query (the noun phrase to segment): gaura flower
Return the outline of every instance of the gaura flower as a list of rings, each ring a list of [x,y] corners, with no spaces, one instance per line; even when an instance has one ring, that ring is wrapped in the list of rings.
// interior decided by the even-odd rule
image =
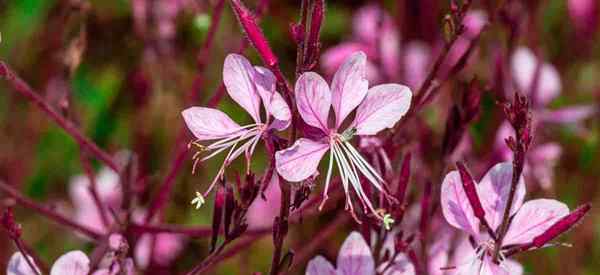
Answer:
[[[325,136],[318,140],[299,138],[292,147],[276,152],[276,169],[285,180],[292,182],[299,182],[313,175],[325,153],[330,150],[330,155],[325,185],[322,207],[327,198],[327,193],[331,179],[333,164],[337,165],[346,195],[346,207],[354,214],[347,183],[351,184],[365,211],[369,210],[383,221],[385,216],[375,210],[361,185],[360,175],[362,174],[377,190],[387,195],[384,186],[384,180],[350,143],[353,136],[368,136],[376,134],[383,129],[392,127],[409,109],[412,94],[408,87],[397,84],[384,84],[369,88],[365,77],[366,67],[366,56],[362,51],[353,55],[342,65],[333,78],[331,89],[323,78],[314,72],[308,72],[301,75],[296,83],[295,96],[299,114],[308,125],[318,128]],[[356,113],[354,119],[344,131],[340,129],[345,119],[356,107]],[[330,107],[334,109],[335,121],[333,128],[328,124]]]
[[[69,187],[70,196],[74,207],[74,220],[79,223],[85,225],[99,234],[105,235],[111,232],[118,225],[113,215],[107,214],[107,225],[103,220],[102,215],[95,202],[90,191],[91,184],[88,177],[83,175],[77,175],[71,181]],[[179,254],[183,250],[184,240],[180,235],[169,233],[161,233],[157,234],[144,234],[137,240],[133,253],[138,266],[144,268],[149,265],[151,254],[153,262],[161,266],[168,266]],[[120,214],[123,191],[119,181],[119,174],[104,166],[97,174],[95,179],[96,185],[96,192],[101,206],[106,213],[114,212]],[[133,220],[138,223],[144,223],[145,209],[139,208],[133,212]],[[123,161],[123,154],[117,155],[117,160]]]
[[[562,87],[560,76],[555,67],[551,64],[539,60],[529,48],[521,47],[516,50],[511,59],[511,71],[517,87],[530,98],[533,111],[539,119],[538,123],[543,123],[545,122],[563,124],[575,124],[589,117],[595,113],[595,108],[591,105],[580,105],[565,107],[555,110],[550,110],[548,107],[549,103],[560,95]],[[535,83],[537,66],[541,65],[537,83]]]
[[[455,170],[447,174],[442,183],[441,196],[442,213],[449,224],[467,234],[474,240],[475,246],[471,248],[470,256],[463,256],[463,260],[457,263],[458,274],[469,275],[501,275],[516,274],[519,265],[506,259],[505,254],[511,248],[532,243],[535,238],[543,234],[558,221],[569,214],[569,209],[564,203],[550,199],[539,199],[523,202],[526,193],[523,177],[519,180],[516,190],[513,203],[510,207],[510,223],[500,249],[500,256],[497,264],[493,259],[495,250],[498,242],[484,231],[480,231],[480,221],[476,216],[464,188],[460,173]],[[479,184],[475,184],[476,195],[480,198],[481,204],[485,212],[485,219],[497,236],[507,204],[513,172],[512,164],[508,161],[496,165],[489,170]]]
[[[291,117],[290,109],[282,97],[276,90],[276,79],[272,72],[265,68],[257,66],[253,67],[245,57],[235,54],[230,54],[225,59],[223,71],[223,81],[229,96],[245,110],[253,119],[255,123],[243,126],[239,125],[228,116],[220,110],[203,107],[192,107],[183,111],[182,115],[187,126],[197,140],[190,143],[198,148],[198,152],[194,156],[195,161],[194,168],[199,162],[207,160],[224,151],[229,150],[220,169],[206,192],[198,196],[193,202],[201,204],[221,176],[222,178],[225,168],[244,152],[247,163],[247,170],[250,166],[249,162],[254,151],[263,134],[272,129],[277,130],[283,130],[288,127]],[[264,107],[266,118],[261,119],[261,100]],[[208,145],[200,145],[200,141],[213,141]],[[201,153],[206,151],[211,153],[202,157]]]
[[[351,39],[325,51],[321,59],[323,70],[329,75],[333,75],[337,69],[349,56],[358,51],[364,51],[370,60],[380,60],[380,64],[366,62],[366,71],[367,79],[372,83],[378,83],[385,79],[395,79],[399,72],[403,73],[403,78],[409,88],[416,89],[425,80],[430,60],[431,49],[425,43],[418,41],[411,41],[402,46],[399,33],[391,16],[376,5],[367,5],[358,10],[353,18],[352,35]],[[381,26],[378,22],[383,19]]]
[[[328,261],[323,256],[318,256],[312,259],[308,264],[305,275],[375,275],[376,271],[384,275],[412,275],[416,274],[412,264],[404,254],[399,254],[392,260],[384,262],[376,269],[375,264],[371,250],[369,246],[362,236],[357,232],[352,232],[346,239],[340,249],[337,259],[337,269]]]
[[[559,161],[562,151],[562,147],[557,142],[549,142],[538,144],[534,141],[533,146],[531,147],[526,155],[523,173],[526,178],[535,181],[541,188],[546,189],[551,188],[553,184],[554,170]],[[494,146],[494,150],[499,158],[503,161],[512,161],[513,157],[513,153],[507,145],[505,139],[511,136],[515,136],[514,130],[508,121],[504,121],[500,126],[497,132]]]

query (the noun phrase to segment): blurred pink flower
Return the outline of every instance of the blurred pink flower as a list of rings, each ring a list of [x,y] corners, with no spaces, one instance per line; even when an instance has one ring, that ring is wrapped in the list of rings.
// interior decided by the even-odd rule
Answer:
[[[114,230],[113,226],[117,226],[112,215],[107,215],[109,225],[105,225],[102,220],[100,212],[91,195],[89,178],[80,174],[72,179],[70,185],[70,195],[75,209],[75,219],[78,223],[86,225],[100,234],[107,234]],[[146,267],[149,263],[149,258],[152,253],[153,260],[156,264],[164,266],[170,264],[179,254],[183,247],[183,239],[179,236],[175,234],[163,233],[154,234],[155,238],[154,242],[152,240],[152,235],[144,234],[139,238],[134,251],[136,261],[139,266]],[[118,174],[108,168],[103,167],[97,175],[96,179],[97,191],[100,203],[107,213],[110,213],[110,209],[119,213],[121,209],[122,193]],[[143,223],[145,210],[139,209],[134,212],[133,218],[136,222]],[[154,252],[152,246],[154,244]]]
[[[337,259],[337,269],[322,256],[318,256],[312,259],[308,264],[305,275],[375,275],[376,271],[380,272],[384,275],[412,275],[416,274],[412,264],[404,254],[399,254],[394,258],[392,263],[384,262],[375,270],[375,262],[370,248],[362,236],[357,232],[352,232],[346,239],[340,249]]]
[[[562,88],[560,76],[556,68],[552,65],[539,60],[529,48],[521,47],[516,50],[511,59],[511,69],[514,81],[518,89],[523,93],[528,95],[532,103],[532,108],[534,112],[534,116],[538,119],[540,123],[548,122],[568,124],[577,123],[589,117],[595,113],[595,108],[590,105],[571,106],[555,110],[550,110],[547,108],[550,102],[559,96]],[[538,65],[540,65],[539,79],[533,92],[536,71]]]
[[[264,198],[259,194],[254,200],[248,209],[246,216],[249,229],[260,229],[271,228],[275,217],[279,215],[281,202],[281,191],[279,185],[279,176],[275,172],[267,188],[264,193]]]
[[[197,146],[199,150],[194,156],[195,164],[199,161],[204,161],[228,149],[230,149],[220,169],[203,197],[206,197],[217,181],[223,174],[226,167],[234,160],[244,152],[247,163],[247,170],[250,166],[249,163],[256,146],[265,132],[271,129],[282,130],[288,127],[291,119],[291,112],[283,98],[276,90],[276,79],[272,72],[265,68],[257,66],[253,67],[245,57],[235,54],[230,54],[225,59],[223,71],[223,81],[230,97],[251,115],[255,123],[244,126],[240,126],[224,113],[217,109],[202,107],[192,107],[181,112],[186,124],[196,138],[191,144]],[[266,112],[266,120],[261,120],[261,100]],[[215,142],[207,146],[202,145],[197,142],[215,140]],[[204,151],[213,151],[207,156],[200,158],[198,154]],[[198,207],[204,200],[199,199]],[[237,145],[243,142],[245,143],[239,147]]]
[[[301,75],[296,83],[295,94],[298,111],[304,122],[319,129],[326,135],[323,139],[315,140],[300,138],[292,147],[276,152],[276,167],[279,174],[289,182],[299,182],[316,173],[318,165],[326,152],[331,150],[322,205],[326,200],[332,172],[333,164],[336,161],[346,195],[346,207],[354,214],[348,186],[349,181],[365,211],[370,210],[376,217],[385,220],[385,216],[375,210],[360,183],[358,170],[377,190],[386,194],[382,185],[384,181],[381,177],[349,142],[354,135],[365,136],[374,135],[386,128],[390,128],[407,112],[410,105],[412,93],[408,87],[397,84],[383,84],[368,89],[368,82],[365,78],[366,68],[366,56],[362,51],[352,55],[339,69],[333,78],[331,89],[323,78],[316,73],[308,72]],[[356,108],[354,120],[345,131],[341,131],[340,127],[346,118]],[[335,118],[335,125],[331,129],[329,125],[329,111],[333,107]]]
[[[594,32],[598,29],[599,9],[599,5],[597,0],[568,0],[567,3],[568,11],[576,31],[580,38],[585,39],[592,39]]]
[[[88,176],[83,175],[79,175],[72,178],[69,185],[69,194],[75,210],[74,217],[75,221],[86,226],[100,234],[107,234],[111,229],[103,223],[100,211],[94,201],[91,191],[91,184]],[[117,210],[120,209],[122,198],[122,190],[119,181],[119,175],[109,168],[103,167],[97,174],[95,179],[98,198],[106,213],[110,213],[109,209]],[[113,215],[107,215],[109,226],[113,224]]]
[[[379,83],[385,79],[396,80],[400,71],[404,68],[404,79],[409,87],[416,89],[424,79],[429,64],[430,50],[426,44],[419,42],[410,42],[405,45],[404,53],[401,52],[400,36],[391,17],[377,6],[369,5],[360,9],[356,14],[353,20],[353,32],[351,40],[340,44],[325,51],[321,59],[323,70],[329,75],[333,75],[339,66],[352,54],[358,51],[363,51],[371,60],[379,60],[380,64],[366,62],[366,71],[367,79],[373,83]],[[379,19],[384,19],[379,29]]]
[[[535,143],[526,155],[523,174],[529,179],[539,184],[542,188],[547,189],[553,186],[554,170],[558,163],[562,152],[562,148],[558,143],[548,142],[549,143],[537,144]],[[504,121],[500,126],[497,132],[495,141],[494,150],[502,161],[512,161],[513,157],[513,153],[507,145],[505,141],[509,136],[515,136],[514,130],[508,121]]]
[[[90,261],[84,253],[80,251],[70,251],[58,258],[51,267],[50,275],[88,275],[90,271]],[[6,274],[9,275],[36,275],[41,273],[38,267],[34,265],[38,272],[33,271],[26,261],[24,257],[20,252],[16,252],[11,257],[8,263]],[[30,260],[33,264],[33,259],[29,256],[27,256]]]
[[[504,162],[496,165],[489,170],[479,184],[475,184],[476,192],[480,199],[485,211],[485,219],[495,233],[502,222],[502,217],[506,208],[510,207],[511,220],[500,251],[500,264],[494,263],[492,257],[497,243],[489,237],[486,231],[480,232],[480,221],[476,217],[463,186],[462,180],[458,171],[453,171],[447,174],[442,183],[441,196],[442,213],[449,224],[472,237],[476,245],[467,256],[460,256],[461,261],[457,263],[458,274],[507,274],[516,274],[512,268],[519,265],[508,261],[504,255],[508,248],[531,243],[533,239],[541,235],[563,217],[569,214],[569,209],[564,203],[550,199],[539,199],[523,202],[526,193],[524,181],[522,176],[518,184],[512,206],[507,205],[513,170],[511,162]]]

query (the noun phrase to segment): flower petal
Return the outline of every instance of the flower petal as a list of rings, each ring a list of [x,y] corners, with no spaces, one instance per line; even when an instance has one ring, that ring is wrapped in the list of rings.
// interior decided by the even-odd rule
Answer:
[[[279,174],[288,181],[293,182],[298,182],[303,180],[315,173],[320,161],[329,148],[328,143],[317,142],[304,138],[300,138],[289,148],[276,152],[275,156],[276,160],[276,167]]]
[[[336,129],[340,126],[349,113],[351,112],[362,102],[366,95],[368,90],[368,81],[366,78],[366,54],[363,52],[356,52],[350,56],[338,70],[334,76],[332,81],[331,92],[331,101],[336,117]]]
[[[256,85],[258,93],[260,96],[267,112],[276,119],[284,123],[278,123],[279,127],[285,126],[283,129],[275,128],[278,130],[283,130],[288,126],[291,119],[291,112],[287,104],[281,95],[276,90],[276,79],[274,75],[271,71],[264,67],[256,66],[255,69],[255,74],[254,81]]]
[[[427,75],[430,59],[431,50],[428,45],[422,42],[418,42],[409,42],[404,48],[404,55],[403,59],[404,65],[404,78],[407,84],[412,90],[419,89],[425,79]]]
[[[518,87],[523,93],[529,93],[535,77],[535,73],[539,62],[540,62],[531,50],[522,46],[516,50],[511,60],[511,68],[513,76]],[[541,69],[537,86],[537,91],[535,95],[531,95],[535,104],[538,106],[545,106],[551,101],[559,95],[561,89],[561,85],[559,73],[551,64],[543,63]]]
[[[389,265],[389,261],[383,263],[378,267],[378,271],[384,275],[415,275],[416,273],[414,266],[411,261],[407,258],[405,254],[401,253],[401,254],[397,255],[393,262],[383,273],[383,270]]]
[[[357,130],[356,134],[361,135],[374,135],[386,128],[391,128],[408,110],[410,106],[412,94],[410,88],[397,84],[383,84],[370,88],[366,97],[360,106],[358,107],[353,125]]]
[[[28,265],[26,260],[24,256],[19,251],[13,254],[8,262],[7,266],[6,275],[36,275],[41,273],[38,267],[34,265],[34,266],[37,271],[37,273]],[[35,263],[31,256],[27,256],[31,263]]]
[[[279,215],[279,211],[281,204],[281,191],[279,185],[279,176],[274,172],[273,175],[264,193],[265,194],[264,198],[261,196],[257,196],[251,204],[247,211],[246,217],[247,219],[248,229],[263,229],[272,227],[274,219]]]
[[[490,226],[495,230],[500,225],[502,221],[503,214],[505,210],[510,190],[512,180],[513,168],[511,162],[503,162],[497,164],[490,169],[483,178],[478,186],[480,198],[485,211],[485,217]],[[514,214],[522,205],[526,192],[525,185],[522,175],[518,183],[513,203],[511,208],[510,215]]]
[[[223,81],[230,97],[249,113],[256,122],[260,122],[260,96],[259,96],[254,82],[255,70],[246,58],[237,54],[229,54],[225,60],[223,70]]]
[[[318,74],[311,72],[306,72],[300,76],[296,83],[295,92],[295,96],[299,113],[305,122],[310,125],[319,128],[328,134],[329,128],[327,125],[329,111],[331,104],[331,93],[328,85],[324,79]]]
[[[539,115],[540,120],[548,122],[565,124],[576,123],[586,119],[597,113],[596,107],[591,105],[581,105],[575,106],[566,107],[556,110],[542,111]]]
[[[530,242],[536,237],[541,234],[561,218],[569,213],[568,207],[563,203],[555,200],[547,199],[537,199],[526,202],[519,210],[513,218],[504,240],[504,245],[523,244]]]
[[[477,237],[479,234],[479,222],[475,216],[462,185],[461,177],[458,171],[452,171],[447,174],[443,181],[441,189],[441,198],[442,212],[447,222],[454,227],[465,231],[472,236]]]
[[[316,256],[316,257],[309,261],[305,275],[337,275],[336,271],[332,264],[323,257],[321,256]]]
[[[223,138],[243,131],[243,129],[228,116],[220,110],[202,107],[191,107],[182,111],[182,115],[187,126],[196,138],[200,140],[211,140]]]
[[[72,251],[65,254],[58,258],[51,268],[50,275],[88,275],[90,268],[90,261],[88,257],[81,251]]]
[[[351,275],[362,274],[364,275],[375,274],[375,269],[373,257],[370,248],[362,236],[357,232],[352,232],[344,242],[340,250],[337,260],[337,267],[339,272],[343,275]]]

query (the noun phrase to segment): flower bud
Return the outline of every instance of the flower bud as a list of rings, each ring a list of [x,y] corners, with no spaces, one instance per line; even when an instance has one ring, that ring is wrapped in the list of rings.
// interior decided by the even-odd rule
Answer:
[[[250,42],[256,49],[263,60],[264,63],[269,67],[273,67],[278,64],[278,60],[270,47],[266,38],[258,25],[254,16],[239,0],[231,0],[232,7],[242,27],[246,33]]]

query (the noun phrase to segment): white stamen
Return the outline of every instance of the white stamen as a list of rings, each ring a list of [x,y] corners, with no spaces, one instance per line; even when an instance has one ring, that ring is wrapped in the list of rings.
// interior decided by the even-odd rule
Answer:
[[[323,208],[325,203],[328,198],[328,191],[332,174],[332,170],[334,158],[334,155],[332,151],[330,150],[329,162],[328,167],[325,186],[323,194],[323,198],[320,205],[319,206],[319,210],[320,212]]]

